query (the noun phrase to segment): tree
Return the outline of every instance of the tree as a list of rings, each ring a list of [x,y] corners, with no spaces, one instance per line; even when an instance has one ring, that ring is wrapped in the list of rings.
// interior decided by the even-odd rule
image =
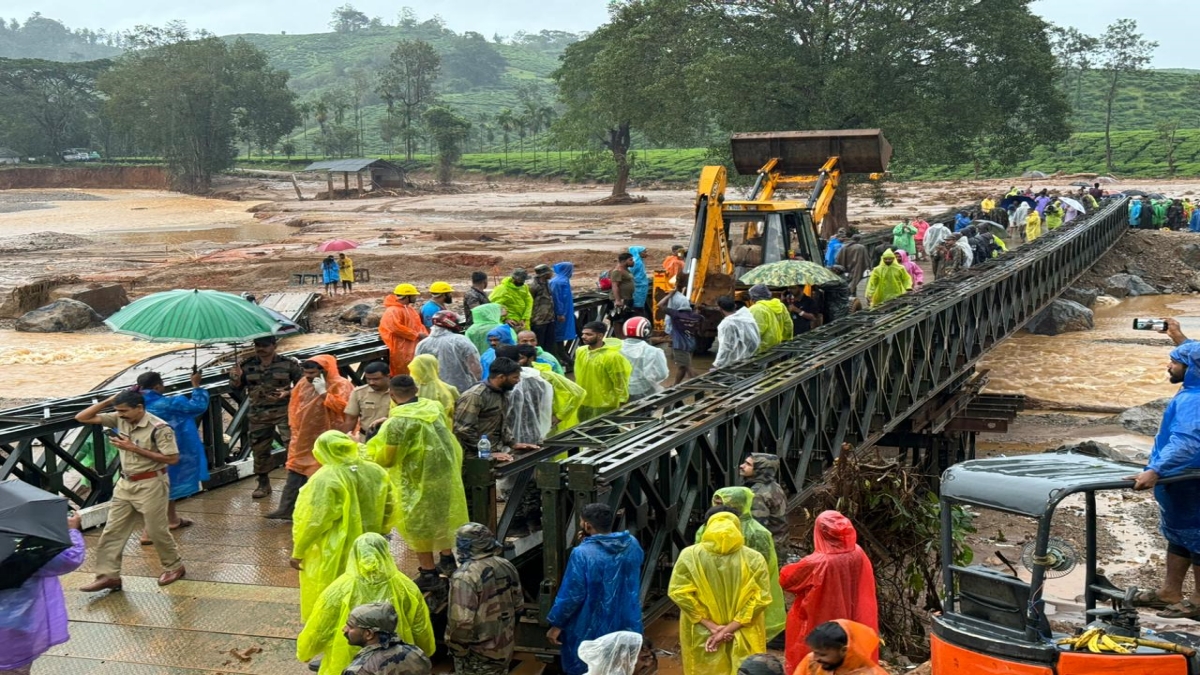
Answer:
[[[429,43],[418,41],[401,41],[392,52],[388,66],[380,73],[377,92],[387,105],[389,112],[398,104],[401,109],[406,158],[412,160],[416,135],[415,122],[420,113],[432,103],[435,97],[434,86],[440,73],[441,60],[438,54]]]
[[[366,14],[358,10],[351,4],[347,3],[335,9],[332,13],[332,19],[328,25],[337,33],[351,33],[356,32],[368,27],[370,24],[370,20]]]
[[[509,144],[509,134],[517,129],[519,125],[518,118],[510,108],[504,108],[497,116],[496,121],[501,130],[504,144],[504,153],[505,157],[504,162],[506,168],[508,164]]]
[[[296,109],[301,121],[303,132],[303,137],[305,146],[304,153],[306,160],[308,157],[309,146],[307,133],[308,127],[308,120],[313,115],[314,104],[310,101],[306,101],[296,105]]]
[[[1082,85],[1085,74],[1095,65],[1101,40],[1094,36],[1087,35],[1072,27],[1060,28],[1055,32],[1052,47],[1067,90],[1073,92],[1073,110],[1079,110],[1082,106]]]
[[[437,171],[439,182],[444,185],[451,182],[453,165],[461,158],[463,144],[468,137],[471,126],[469,122],[445,107],[436,106],[428,109],[422,115],[425,126],[431,134],[437,153]]]
[[[1105,95],[1105,154],[1107,171],[1112,172],[1114,168],[1112,154],[1111,131],[1113,108],[1123,78],[1145,68],[1151,60],[1158,43],[1144,40],[1142,35],[1137,32],[1137,21],[1130,19],[1120,19],[1108,27],[1100,39],[1101,49],[1101,66],[1107,85]]]
[[[1181,140],[1178,136],[1180,121],[1177,117],[1160,121],[1156,124],[1155,129],[1157,140],[1162,144],[1168,168],[1168,175],[1174,177],[1177,172],[1177,163],[1175,155]]]
[[[64,63],[31,59],[10,60],[0,58],[0,105],[5,117],[13,117],[15,129],[30,128],[37,131],[34,135],[13,133],[12,138],[22,142],[5,142],[25,150],[27,154],[44,154],[56,158],[67,145],[87,144],[89,122],[98,113],[99,99],[96,87],[97,78],[113,64],[106,60],[80,63]],[[16,123],[19,118],[26,126]]]
[[[298,122],[292,94],[287,88],[287,73],[270,68],[263,53],[240,39],[231,46],[214,36],[170,42],[129,52],[110,70],[99,77],[98,88],[108,97],[104,109],[117,128],[135,138],[140,145],[163,156],[177,190],[201,193],[209,188],[213,174],[232,166],[236,153],[233,143],[240,128],[250,129],[262,147],[271,147]],[[150,44],[162,33],[149,32],[140,44]]]
[[[463,34],[445,56],[444,63],[447,73],[450,77],[463,79],[475,86],[486,86],[498,84],[507,66],[507,61],[492,44],[488,42],[481,34],[468,31]]]
[[[614,5],[611,21],[583,40],[567,46],[559,68],[553,75],[566,110],[558,122],[558,133],[567,140],[584,144],[600,144],[612,154],[617,169],[611,199],[617,201],[628,200],[629,152],[634,128],[652,142],[684,144],[697,138],[708,122],[704,111],[693,103],[695,89],[689,86],[687,71],[709,49],[708,38],[712,31],[703,25],[703,18],[687,0],[633,0]]]

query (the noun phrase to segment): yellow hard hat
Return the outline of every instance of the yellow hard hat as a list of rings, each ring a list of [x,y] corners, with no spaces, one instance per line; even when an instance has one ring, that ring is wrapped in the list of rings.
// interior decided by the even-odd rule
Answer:
[[[398,296],[418,296],[421,294],[413,284],[403,283],[396,286],[393,293]]]
[[[446,282],[440,281],[432,283],[429,289],[429,293],[437,294],[452,293],[454,290],[452,286]]]

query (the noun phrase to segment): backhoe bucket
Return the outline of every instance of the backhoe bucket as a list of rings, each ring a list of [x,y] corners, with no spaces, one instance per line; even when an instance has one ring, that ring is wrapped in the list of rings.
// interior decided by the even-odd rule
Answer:
[[[859,129],[857,130],[762,132],[734,134],[731,138],[732,157],[738,173],[742,175],[755,175],[770,159],[777,158],[781,161],[775,169],[785,175],[815,175],[830,157],[839,156],[839,168],[844,173],[885,173],[891,157],[892,148],[879,129]]]

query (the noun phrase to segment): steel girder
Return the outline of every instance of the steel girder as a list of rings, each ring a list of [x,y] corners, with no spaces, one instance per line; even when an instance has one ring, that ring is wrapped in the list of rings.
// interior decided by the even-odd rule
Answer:
[[[528,588],[539,583],[542,618],[552,603],[576,534],[579,507],[600,500],[620,510],[620,526],[636,535],[646,552],[641,589],[648,621],[667,609],[666,589],[672,561],[687,544],[715,489],[740,483],[737,466],[748,452],[769,452],[782,457],[782,479],[795,503],[821,476],[846,443],[856,452],[871,446],[918,414],[943,405],[973,377],[976,362],[990,349],[1024,325],[1113,246],[1127,227],[1124,199],[1108,202],[1099,212],[1009,253],[897,299],[876,310],[863,312],[810,332],[734,368],[711,373],[550,438],[540,451],[498,468],[485,461],[467,459],[465,477],[478,499],[473,501],[472,518],[495,525],[500,536],[508,536],[515,505],[526,500],[525,490],[539,490],[544,530],[517,539],[514,553]],[[517,480],[505,511],[497,521],[491,493],[498,477]],[[932,443],[942,465],[974,446],[960,438],[956,450],[945,442]],[[566,451],[568,459],[553,459]]]

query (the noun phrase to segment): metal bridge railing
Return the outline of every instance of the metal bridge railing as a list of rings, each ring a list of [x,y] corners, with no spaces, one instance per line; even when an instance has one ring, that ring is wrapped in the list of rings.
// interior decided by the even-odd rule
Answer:
[[[544,530],[519,539],[513,554],[528,589],[538,584],[543,618],[552,603],[576,534],[579,507],[594,501],[608,502],[622,514],[620,526],[636,535],[646,552],[642,589],[646,619],[652,619],[671,606],[666,594],[672,561],[691,538],[712,493],[720,487],[739,484],[738,465],[748,452],[769,452],[782,457],[782,481],[796,503],[819,479],[847,442],[856,452],[901,429],[928,435],[945,427],[931,419],[972,376],[976,362],[991,348],[1016,331],[1080,276],[1117,241],[1127,227],[1124,199],[1108,203],[1097,213],[1009,253],[893,301],[874,311],[862,312],[810,332],[734,368],[711,373],[548,439],[542,450],[501,467],[468,458],[464,466],[473,519],[495,524],[500,535],[508,535],[515,509],[510,508],[497,518],[492,490],[497,477],[516,481],[507,504],[521,504],[525,490],[539,490]],[[538,650],[544,645],[538,632],[528,627],[521,637],[523,648]],[[571,453],[567,460],[552,459],[561,452]]]

